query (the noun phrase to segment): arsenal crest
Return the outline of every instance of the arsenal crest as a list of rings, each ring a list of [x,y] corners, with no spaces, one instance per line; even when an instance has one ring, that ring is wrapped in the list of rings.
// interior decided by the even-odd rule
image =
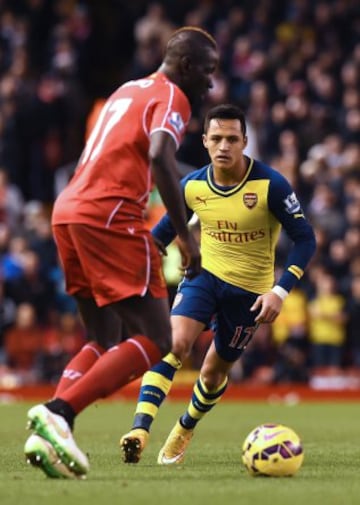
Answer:
[[[247,208],[251,209],[255,207],[258,201],[258,197],[256,193],[245,193],[243,196],[243,200],[244,204]]]

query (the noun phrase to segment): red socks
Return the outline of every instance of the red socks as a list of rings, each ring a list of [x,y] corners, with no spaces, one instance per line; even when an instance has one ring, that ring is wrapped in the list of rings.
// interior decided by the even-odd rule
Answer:
[[[104,348],[95,342],[89,342],[83,346],[81,350],[73,357],[64,370],[57,386],[54,396],[54,398],[58,397],[84,375],[102,355],[105,351]]]
[[[87,373],[80,378],[70,387],[57,396],[70,404],[73,409],[77,414],[89,405],[98,399],[108,396],[123,386],[142,375],[155,364],[160,361],[162,356],[158,347],[149,338],[142,336],[136,336],[125,341],[111,348],[101,356]]]

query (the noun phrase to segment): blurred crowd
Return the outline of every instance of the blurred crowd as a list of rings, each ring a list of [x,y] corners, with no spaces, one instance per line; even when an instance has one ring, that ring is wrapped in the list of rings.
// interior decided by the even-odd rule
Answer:
[[[215,0],[112,1],[50,0],[0,0],[0,386],[57,381],[65,362],[83,345],[86,338],[73,301],[64,291],[64,282],[51,233],[50,219],[52,202],[72,173],[97,109],[108,95],[125,80],[145,76],[158,68],[169,33],[181,25],[195,25],[207,29],[217,41],[221,54],[221,62],[208,101],[194,112],[186,138],[178,153],[179,170],[182,174],[209,162],[201,141],[203,116],[208,106],[231,101],[241,106],[247,115],[249,135],[247,153],[268,163],[285,175],[293,185],[315,230],[318,246],[316,255],[298,287],[285,301],[282,313],[274,325],[261,327],[233,373],[232,380],[264,383],[299,382],[321,387],[360,386],[360,5],[358,0],[261,0],[257,1]],[[171,299],[179,279],[177,247],[173,245],[164,266]],[[198,367],[211,337],[211,332],[203,332],[187,366]],[[149,204],[149,226],[160,216],[163,209],[155,190]],[[281,269],[290,244],[286,236],[282,234],[277,253],[277,266]]]

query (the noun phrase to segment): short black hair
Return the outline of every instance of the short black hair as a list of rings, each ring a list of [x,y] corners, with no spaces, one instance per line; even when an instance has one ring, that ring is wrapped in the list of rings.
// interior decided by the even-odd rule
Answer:
[[[200,59],[203,58],[203,49],[206,47],[210,47],[215,50],[217,50],[217,44],[214,38],[206,31],[198,27],[188,26],[184,26],[174,32],[168,41],[165,53],[165,58],[177,56],[192,55],[193,57],[197,55]]]
[[[181,41],[185,38],[188,38],[194,42],[196,40],[202,39],[202,41],[207,43],[211,45],[215,49],[217,49],[217,44],[214,38],[205,30],[199,27],[193,26],[183,26],[175,31],[171,36],[167,44],[171,46],[174,42],[177,43]]]
[[[211,119],[238,119],[241,125],[241,129],[244,136],[246,135],[246,124],[245,115],[243,111],[238,106],[231,104],[223,104],[212,107],[207,113],[204,122],[204,131],[207,132]]]

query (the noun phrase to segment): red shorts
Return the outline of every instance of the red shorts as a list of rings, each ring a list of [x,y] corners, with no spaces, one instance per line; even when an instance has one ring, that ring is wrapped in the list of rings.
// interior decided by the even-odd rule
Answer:
[[[70,295],[77,295],[87,298],[93,297],[99,307],[136,295],[144,296],[148,289],[155,298],[164,298],[168,296],[165,280],[162,271],[161,257],[152,239],[150,232],[145,229],[137,230],[125,227],[121,229],[107,228],[97,228],[84,224],[62,224],[53,226],[53,234],[58,250],[60,260],[64,271],[67,291]]]

